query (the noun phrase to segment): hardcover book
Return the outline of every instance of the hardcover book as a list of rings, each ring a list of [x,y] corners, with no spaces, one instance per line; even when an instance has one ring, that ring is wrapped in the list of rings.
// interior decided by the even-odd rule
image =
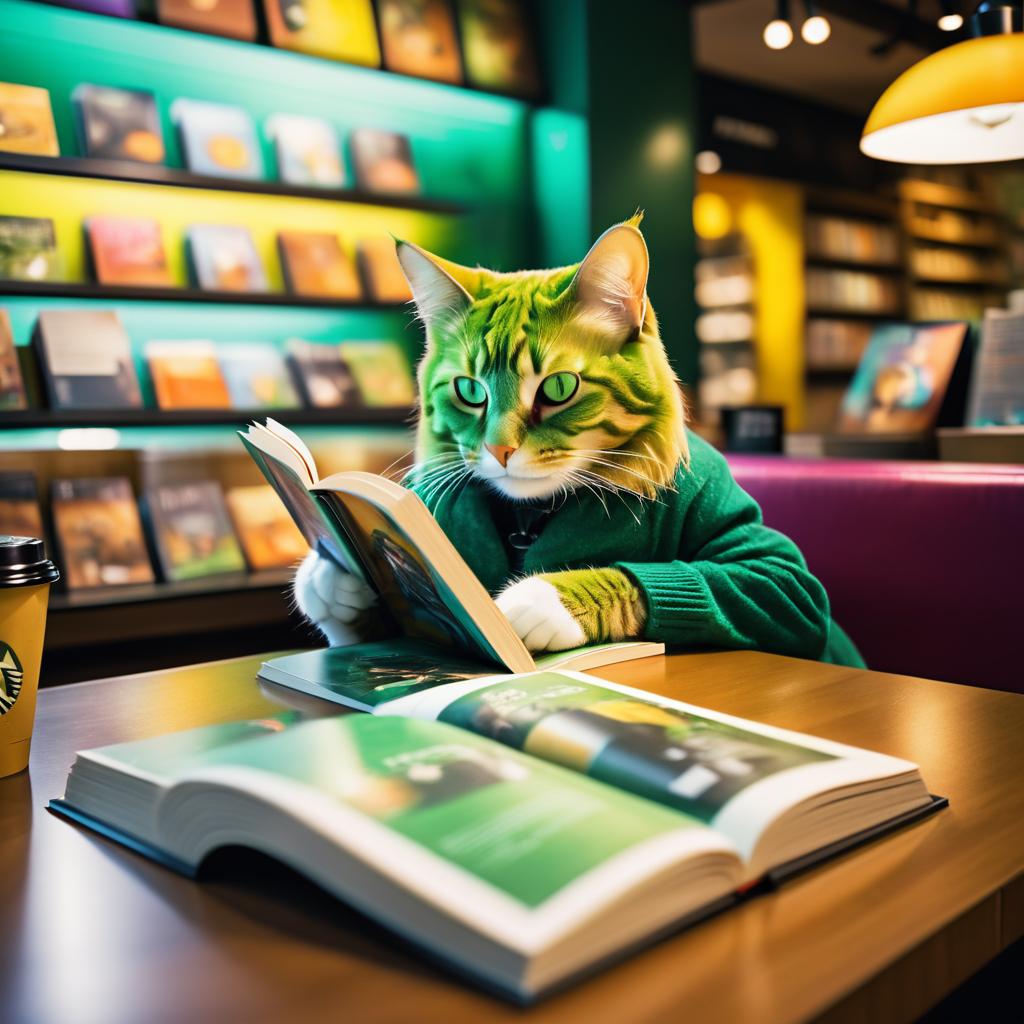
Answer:
[[[44,88],[4,82],[0,82],[0,151],[47,156],[59,156],[59,145],[54,123],[49,91]]]
[[[0,410],[21,410],[27,408],[27,399],[9,317],[7,310],[0,308]]]
[[[305,405],[311,408],[341,408],[361,405],[361,401],[358,388],[348,366],[342,358],[337,344],[314,343],[299,339],[289,339],[286,347],[288,363],[298,390]]]
[[[231,407],[231,399],[221,371],[216,349],[212,342],[201,340],[154,340],[146,343],[145,354],[158,407],[162,409],[227,409]]]
[[[195,173],[221,177],[260,180],[264,175],[262,154],[253,120],[245,110],[232,106],[189,99],[179,98],[171,105],[171,116],[179,133],[186,166]]]
[[[59,279],[61,267],[53,219],[12,216],[0,216],[0,279],[34,281],[55,280]]]
[[[232,407],[236,409],[251,410],[280,408],[293,409],[300,404],[283,356],[271,343],[245,343],[235,342],[223,345],[219,351],[220,366],[229,390]]]
[[[414,164],[409,138],[403,134],[373,129],[362,128],[353,132],[350,141],[356,177],[360,186],[374,192],[388,194],[417,194],[420,190],[420,180]]]
[[[308,185],[335,188],[341,187],[345,180],[339,138],[333,126],[327,121],[320,118],[291,114],[276,114],[267,119],[265,126],[268,137],[274,142],[279,177],[282,181],[297,185]]]
[[[36,475],[29,471],[12,471],[0,473],[0,534],[15,536],[23,536],[45,539]]]
[[[398,259],[394,241],[390,238],[373,237],[359,240],[357,244],[357,259],[362,277],[368,294],[374,301],[387,304],[412,301],[412,294]]]
[[[377,0],[384,64],[392,71],[454,84],[462,83],[462,68],[453,14],[448,0]]]
[[[380,66],[380,52],[371,0],[263,0],[270,41],[275,46],[353,64],[375,67]]]
[[[284,278],[289,291],[299,295],[355,300],[361,297],[362,289],[355,267],[343,249],[336,235],[328,232],[282,231],[277,236]]]
[[[255,41],[257,37],[257,22],[252,0],[156,0],[156,17],[159,22],[184,29],[218,35],[246,41]]]
[[[257,570],[292,567],[297,564],[308,551],[307,543],[272,487],[265,485],[233,487],[226,494],[228,508],[250,569]]]
[[[533,36],[521,0],[457,0],[466,76],[469,83],[478,88],[532,98],[540,94],[540,78]]]
[[[39,315],[33,339],[51,407],[55,409],[85,409],[104,410],[142,407],[142,397],[129,338],[116,313],[108,311],[80,310],[44,310]]]
[[[155,219],[109,216],[90,216],[85,222],[90,254],[97,282],[106,285],[169,287],[174,284],[163,243],[161,226]]]
[[[78,115],[78,124],[84,153],[89,157],[137,161],[152,164],[163,164],[166,156],[159,114],[154,96],[151,92],[107,87],[86,83],[76,87],[72,95]]]
[[[214,480],[186,484],[158,486],[146,491],[146,504],[158,557],[164,579],[175,581],[245,571],[246,563],[230,521],[220,484]]]
[[[348,365],[358,385],[364,404],[373,407],[399,407],[412,405],[415,400],[415,388],[409,364],[402,349],[397,343],[388,341],[346,341],[339,344],[340,356]]]
[[[71,590],[154,582],[154,576],[143,534],[141,522],[130,481],[126,478],[79,478],[53,480],[51,506],[55,532],[62,556],[61,569],[67,588]]]
[[[239,292],[262,292],[268,289],[266,273],[255,247],[251,234],[247,228],[236,226],[210,225],[194,225],[188,228],[186,237],[191,268],[196,282],[200,288],[207,290]]]

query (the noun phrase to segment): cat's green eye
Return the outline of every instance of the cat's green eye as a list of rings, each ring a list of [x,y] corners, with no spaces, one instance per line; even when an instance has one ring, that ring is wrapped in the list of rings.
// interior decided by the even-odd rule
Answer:
[[[481,382],[471,377],[460,376],[454,378],[453,384],[455,392],[460,401],[471,407],[481,407],[486,404],[487,398],[486,390]]]
[[[542,381],[538,397],[543,404],[554,405],[563,404],[574,396],[579,386],[579,378],[575,373],[567,371],[561,371],[550,375]]]

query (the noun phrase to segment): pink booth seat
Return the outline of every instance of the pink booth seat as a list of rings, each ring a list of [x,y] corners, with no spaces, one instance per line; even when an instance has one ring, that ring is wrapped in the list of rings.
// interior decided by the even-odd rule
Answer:
[[[857,644],[871,668],[1024,693],[1024,466],[913,462],[787,459],[776,456],[730,455],[729,460],[736,481],[761,504],[766,524],[790,536],[801,547],[809,566],[828,590],[834,616]]]

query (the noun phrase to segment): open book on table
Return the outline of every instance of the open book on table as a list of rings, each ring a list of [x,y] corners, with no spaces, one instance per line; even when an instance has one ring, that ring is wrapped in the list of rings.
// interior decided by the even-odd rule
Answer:
[[[294,711],[263,720],[219,725],[78,753],[63,796],[51,808],[191,876],[213,849],[235,845],[252,847],[286,862],[329,891],[452,966],[524,1002],[786,876],[945,805],[929,794],[917,767],[911,762],[728,716],[573,672],[541,671],[462,680],[378,702],[372,712],[302,721]]]
[[[663,653],[664,644],[635,641],[596,645],[534,657],[417,495],[386,477],[357,471],[338,473],[320,480],[312,454],[296,433],[268,418],[266,425],[253,424],[239,436],[313,548],[365,582],[378,594],[374,625],[390,634],[386,640],[315,651],[302,657],[267,662],[260,674],[271,681],[330,698],[331,684],[361,678],[373,678],[376,688],[415,680],[423,685],[488,674],[495,671],[526,672],[540,667],[591,668]]]

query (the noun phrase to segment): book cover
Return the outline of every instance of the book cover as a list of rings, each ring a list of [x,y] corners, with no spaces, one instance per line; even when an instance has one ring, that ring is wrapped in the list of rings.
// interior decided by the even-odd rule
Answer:
[[[980,341],[971,372],[967,425],[975,427],[1024,426],[1024,308],[1011,308],[1007,310],[993,309],[986,310],[980,334]]]
[[[204,340],[152,340],[145,344],[145,354],[158,407],[162,409],[231,409],[231,399],[222,373],[214,344]]]
[[[156,0],[156,17],[159,22],[179,28],[223,36],[246,41],[255,41],[257,37],[257,24],[253,0]]]
[[[179,98],[171,105],[171,116],[179,132],[183,155],[187,168],[195,173],[228,178],[262,179],[264,175],[262,155],[253,120],[246,111],[238,107],[195,100]]]
[[[839,429],[841,433],[868,433],[877,434],[926,432],[934,427],[967,332],[966,324],[957,322],[929,325],[891,324],[876,328],[843,400],[840,412]]]
[[[337,344],[314,343],[299,339],[290,339],[287,343],[287,360],[297,387],[305,405],[312,408],[340,408],[361,404],[358,388],[348,366],[342,358]]]
[[[411,405],[415,400],[415,388],[408,361],[401,347],[397,343],[388,341],[346,341],[339,344],[340,356],[348,365],[357,383],[364,403],[372,407],[395,407]]]
[[[52,0],[59,6],[82,10],[103,15],[131,19],[137,18],[136,0]]]
[[[290,567],[304,557],[308,550],[307,543],[275,491],[270,485],[234,487],[227,492],[227,504],[249,566],[253,570]]]
[[[420,192],[420,180],[414,164],[410,140],[407,136],[399,133],[364,128],[353,131],[350,141],[356,177],[360,186],[374,192],[396,194],[415,194]]]
[[[230,520],[220,484],[214,480],[186,484],[158,486],[146,491],[146,501],[156,549],[164,577],[171,581],[190,579],[225,573],[245,571],[246,563]]]
[[[361,297],[362,289],[355,267],[343,249],[336,235],[328,232],[280,231],[277,236],[285,282],[289,291],[301,295],[355,300]]]
[[[463,77],[454,17],[448,0],[377,0],[384,64],[392,71],[459,85]]]
[[[36,281],[59,280],[61,267],[53,219],[45,218],[0,216],[0,279]]]
[[[320,118],[291,114],[274,114],[265,123],[267,136],[274,141],[279,179],[290,184],[338,188],[344,185],[345,177],[338,134],[329,122]]]
[[[228,388],[233,408],[242,410],[289,409],[298,407],[299,400],[283,356],[271,343],[243,343],[235,342],[222,345],[219,350],[220,365]]]
[[[191,269],[197,285],[206,290],[241,292],[262,292],[268,289],[267,277],[249,230],[239,226],[215,225],[192,225],[186,233]]]
[[[61,570],[69,590],[154,582],[154,575],[144,539],[140,517],[129,479],[120,478],[101,478],[57,479],[53,481],[51,506],[55,532],[62,554]]]
[[[47,156],[59,156],[59,145],[54,123],[49,91],[44,88],[4,82],[0,82],[0,151]]]
[[[86,218],[85,225],[96,280],[102,285],[117,285],[168,287],[174,284],[163,243],[161,226],[156,220],[147,218],[132,218],[102,215]]]
[[[78,125],[83,151],[88,157],[129,160],[152,164],[163,164],[166,156],[159,113],[153,92],[122,89],[84,83],[76,87],[72,95],[78,115]]]
[[[263,0],[270,41],[275,46],[353,64],[375,67],[380,66],[380,52],[371,0]]]
[[[398,259],[394,241],[389,238],[376,237],[360,239],[357,244],[357,260],[367,293],[374,301],[382,303],[398,303],[412,301],[412,294]]]
[[[459,24],[463,47],[463,56],[467,81],[475,87],[535,99],[541,91],[540,75],[533,34],[521,0],[457,0]]]
[[[45,539],[36,475],[29,471],[12,471],[0,473],[0,534],[15,536],[23,536]]]
[[[6,309],[0,309],[0,410],[21,410],[27,408],[27,399],[8,313]]]
[[[141,408],[143,403],[129,338],[116,313],[109,311],[85,310],[43,310],[38,318],[34,339],[51,406],[56,409],[100,409]]]

